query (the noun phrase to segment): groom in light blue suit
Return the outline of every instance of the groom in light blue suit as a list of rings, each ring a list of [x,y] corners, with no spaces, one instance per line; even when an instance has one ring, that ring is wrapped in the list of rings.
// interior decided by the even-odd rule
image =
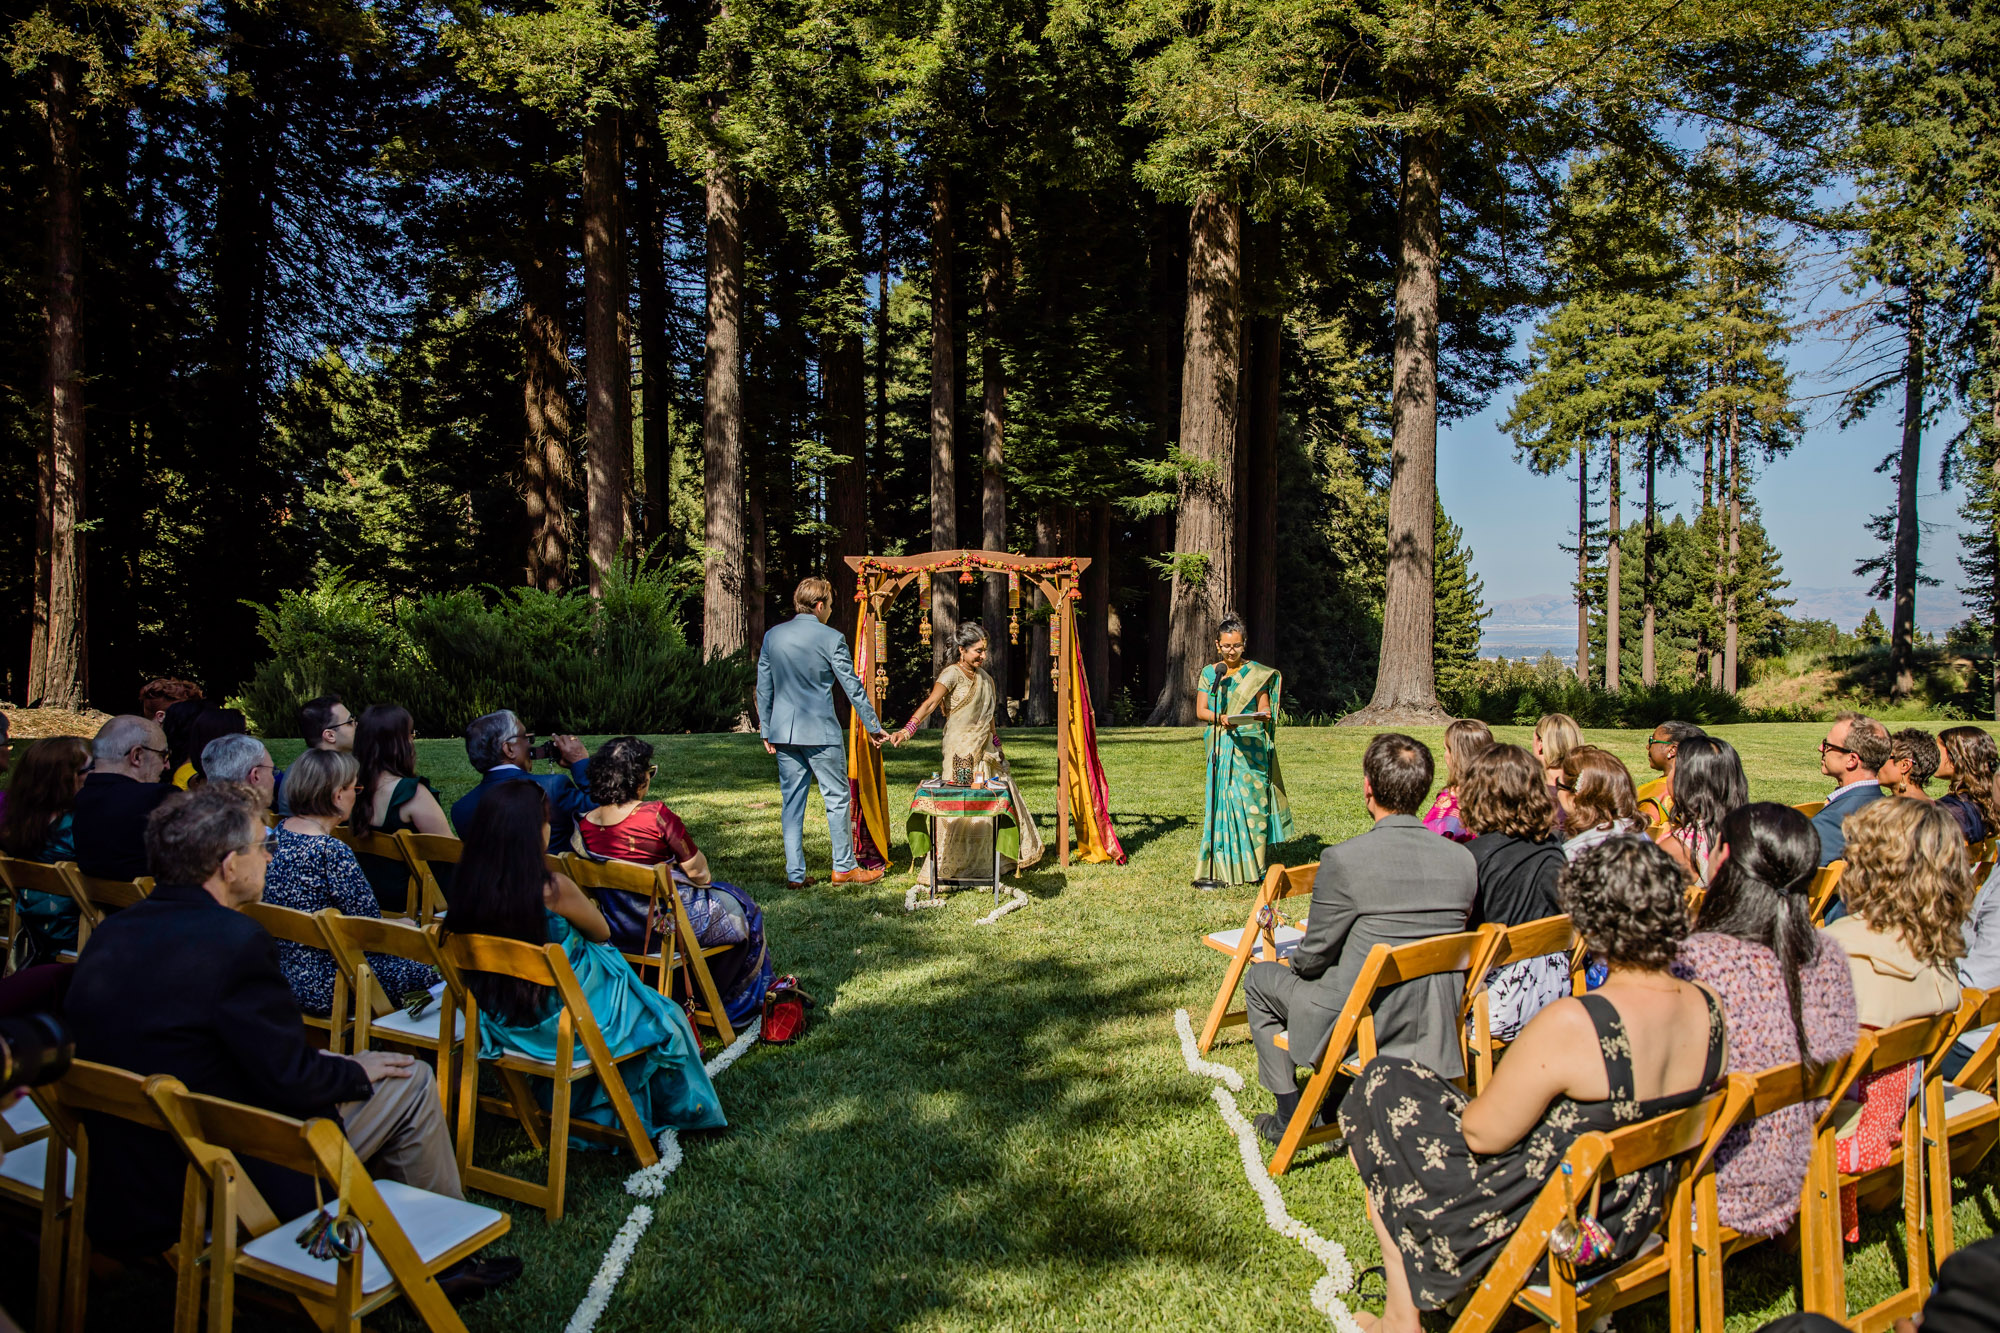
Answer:
[[[795,616],[766,633],[758,660],[757,703],[765,749],[777,757],[782,801],[782,822],[788,888],[804,888],[816,881],[806,873],[803,833],[808,781],[817,780],[826,810],[832,847],[833,883],[873,883],[881,878],[884,870],[856,868],[849,812],[850,794],[841,724],[834,710],[831,689],[837,681],[877,746],[889,740],[855,671],[846,637],[827,623],[832,613],[832,587],[825,578],[807,577],[794,592]]]

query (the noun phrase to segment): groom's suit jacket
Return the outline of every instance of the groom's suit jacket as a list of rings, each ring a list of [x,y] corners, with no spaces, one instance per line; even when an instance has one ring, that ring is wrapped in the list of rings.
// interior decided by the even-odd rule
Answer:
[[[757,665],[757,701],[762,737],[773,744],[812,747],[843,744],[843,733],[833,707],[832,688],[837,681],[870,733],[883,729],[853,666],[851,654],[844,635],[808,611],[772,628],[765,636]]]

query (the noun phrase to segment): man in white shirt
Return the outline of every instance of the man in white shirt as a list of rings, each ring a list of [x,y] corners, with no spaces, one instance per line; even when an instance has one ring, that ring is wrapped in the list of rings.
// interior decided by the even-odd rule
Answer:
[[[1820,745],[1822,772],[1835,781],[1835,790],[1828,796],[1825,806],[1811,821],[1820,838],[1822,867],[1843,857],[1845,841],[1841,826],[1850,814],[1883,796],[1877,770],[1889,758],[1891,743],[1885,726],[1861,713],[1843,712],[1836,716],[1825,740]]]

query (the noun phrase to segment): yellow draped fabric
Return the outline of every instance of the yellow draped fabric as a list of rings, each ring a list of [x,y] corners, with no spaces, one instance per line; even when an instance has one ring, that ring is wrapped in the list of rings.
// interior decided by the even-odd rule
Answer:
[[[1108,787],[1096,747],[1094,718],[1077,635],[1072,624],[1069,641],[1068,733],[1062,740],[1068,750],[1067,792],[1077,843],[1076,856],[1083,861],[1124,863],[1127,858],[1115,832],[1109,811]]]
[[[872,868],[887,866],[889,823],[885,772],[881,753],[871,741],[856,712],[850,708],[847,740],[848,774],[850,785],[850,808],[857,859],[861,865]],[[875,667],[874,637],[867,622],[865,602],[857,608],[854,654],[856,673],[865,686],[872,678]]]

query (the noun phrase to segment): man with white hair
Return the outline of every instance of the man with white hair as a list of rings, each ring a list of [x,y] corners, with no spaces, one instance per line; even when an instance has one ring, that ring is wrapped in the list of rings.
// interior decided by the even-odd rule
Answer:
[[[556,773],[534,773],[536,741],[511,710],[501,710],[475,719],[464,731],[469,763],[482,775],[480,783],[452,805],[452,826],[463,835],[488,789],[501,782],[526,779],[542,787],[550,805],[550,853],[567,852],[577,816],[597,806],[588,794],[589,758],[587,750],[573,734],[551,735],[546,748],[560,762]]]
[[[208,782],[237,783],[256,792],[263,809],[270,810],[275,789],[275,766],[266,746],[256,738],[240,732],[217,737],[203,748],[200,764]]]
[[[93,741],[93,766],[75,800],[73,828],[79,871],[89,877],[128,881],[148,874],[145,841],[146,821],[152,810],[175,789],[159,781],[169,755],[164,732],[158,723],[138,715],[118,715],[105,723]]]

